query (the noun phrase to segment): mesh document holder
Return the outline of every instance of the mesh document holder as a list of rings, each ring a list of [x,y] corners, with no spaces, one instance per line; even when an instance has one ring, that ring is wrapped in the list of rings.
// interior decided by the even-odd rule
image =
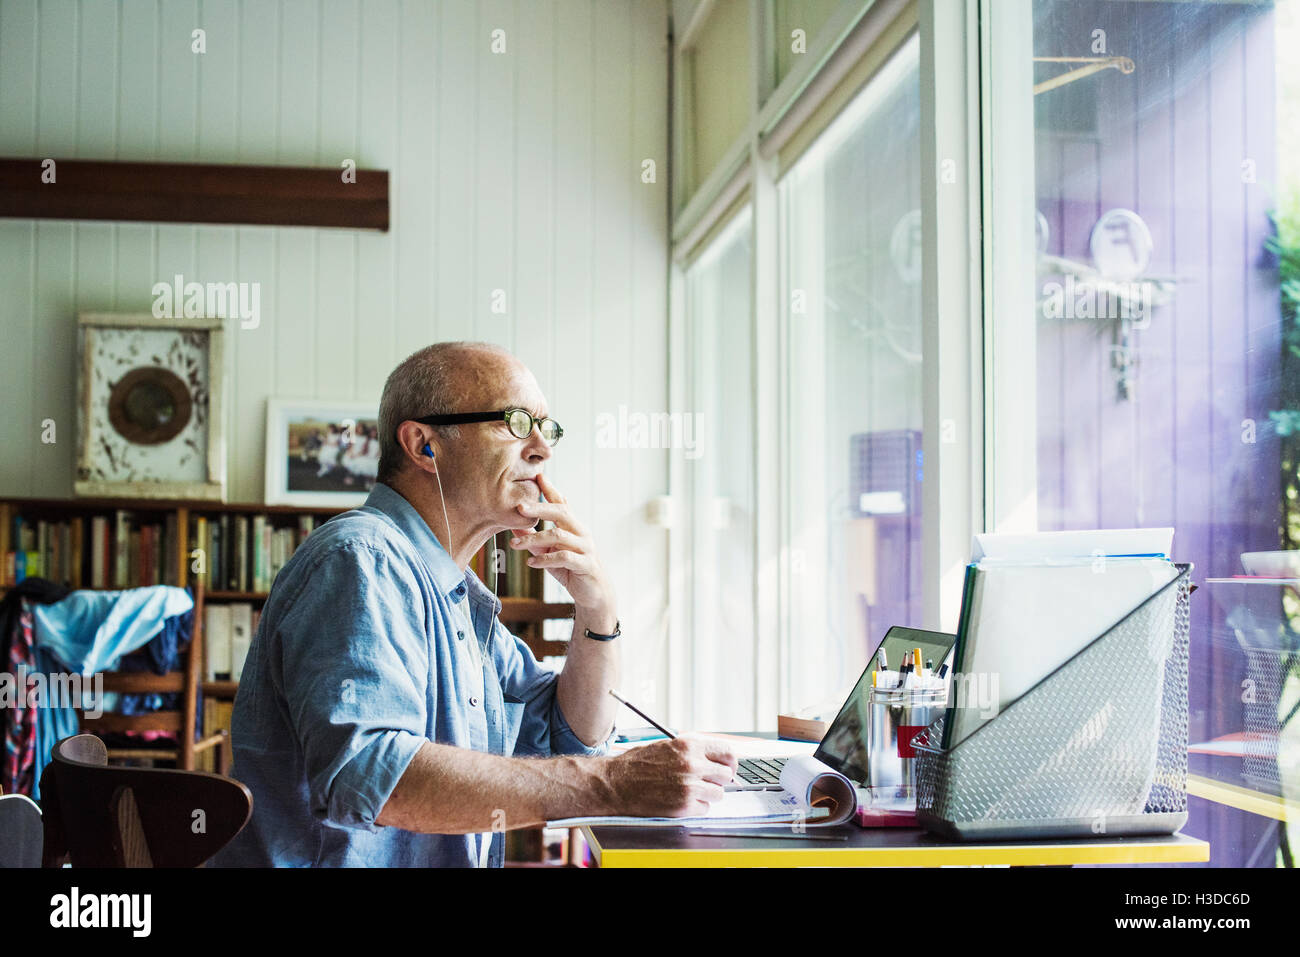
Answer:
[[[950,748],[942,748],[943,717],[912,739],[917,753],[917,821],[928,830],[956,839],[1020,839],[1173,833],[1187,822],[1189,565],[1179,563],[1177,576],[997,715]]]

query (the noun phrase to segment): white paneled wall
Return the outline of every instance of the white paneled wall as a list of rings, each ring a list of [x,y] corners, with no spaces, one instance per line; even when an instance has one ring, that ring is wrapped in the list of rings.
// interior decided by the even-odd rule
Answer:
[[[645,501],[667,490],[667,451],[596,448],[595,419],[601,412],[667,410],[667,0],[0,0],[0,156],[339,166],[344,159],[390,171],[392,228],[388,233],[322,229],[0,220],[0,495],[71,496],[75,435],[75,317],[78,310],[149,311],[153,283],[181,272],[187,280],[261,283],[261,327],[230,332],[229,494],[237,502],[262,499],[265,400],[271,396],[377,400],[387,373],[399,359],[432,340],[474,338],[503,343],[533,368],[566,434],[548,470],[595,535],[617,585],[628,646],[626,683],[661,699],[666,533],[643,522]],[[40,421],[56,420],[58,442],[40,443]],[[657,162],[657,183],[642,183],[642,160]],[[191,52],[191,31],[206,32],[206,53]],[[492,53],[492,33],[505,30],[505,53]],[[505,315],[491,311],[497,288],[507,297]]]

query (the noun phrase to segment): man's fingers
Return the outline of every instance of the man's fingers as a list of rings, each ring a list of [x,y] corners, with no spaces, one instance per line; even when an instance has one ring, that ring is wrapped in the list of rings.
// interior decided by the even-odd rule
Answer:
[[[582,553],[564,549],[550,551],[531,555],[526,561],[530,567],[538,567],[546,569],[563,568],[571,570],[580,574],[586,574],[590,569],[590,563]]]
[[[566,504],[562,504],[547,502],[530,502],[519,504],[516,508],[519,513],[527,517],[546,520],[558,523],[562,520],[567,524],[573,521]]]
[[[587,533],[584,527],[576,519],[568,509],[567,504],[559,504],[535,502],[529,502],[516,506],[516,511],[525,518],[547,520],[578,535],[586,537]]]
[[[695,789],[695,796],[697,800],[705,803],[706,807],[711,804],[721,800],[725,792],[722,786],[714,783],[702,782]]]
[[[519,544],[515,544],[513,539],[510,544],[512,548],[529,550],[536,554],[538,550],[553,547],[581,551],[582,542],[578,537],[567,531],[557,527],[542,531],[534,532],[526,536],[516,536],[519,540]]]
[[[549,503],[564,504],[568,501],[549,480],[543,472],[539,472],[536,478],[537,484]]]
[[[727,765],[710,761],[707,770],[702,773],[702,780],[721,787],[731,783],[734,779],[733,770]]]
[[[705,756],[718,763],[730,767],[733,772],[738,768],[738,760],[727,743],[706,737],[696,738],[704,747]]]

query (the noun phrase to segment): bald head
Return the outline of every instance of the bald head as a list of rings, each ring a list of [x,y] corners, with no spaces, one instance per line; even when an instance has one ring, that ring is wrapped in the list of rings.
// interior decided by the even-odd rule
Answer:
[[[387,379],[381,400],[379,413],[380,453],[377,480],[389,485],[404,465],[404,453],[396,438],[396,429],[404,420],[463,411],[483,411],[479,407],[514,370],[525,368],[514,355],[502,347],[486,342],[457,341],[436,343],[414,353],[397,366]],[[450,438],[458,438],[460,426],[434,427]]]

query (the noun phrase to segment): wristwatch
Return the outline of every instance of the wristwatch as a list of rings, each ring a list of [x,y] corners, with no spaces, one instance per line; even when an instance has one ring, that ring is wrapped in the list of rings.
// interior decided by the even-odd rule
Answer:
[[[584,630],[585,637],[600,641],[609,641],[621,636],[621,622],[616,620],[616,625],[613,633],[607,635],[594,633],[589,628]]]

